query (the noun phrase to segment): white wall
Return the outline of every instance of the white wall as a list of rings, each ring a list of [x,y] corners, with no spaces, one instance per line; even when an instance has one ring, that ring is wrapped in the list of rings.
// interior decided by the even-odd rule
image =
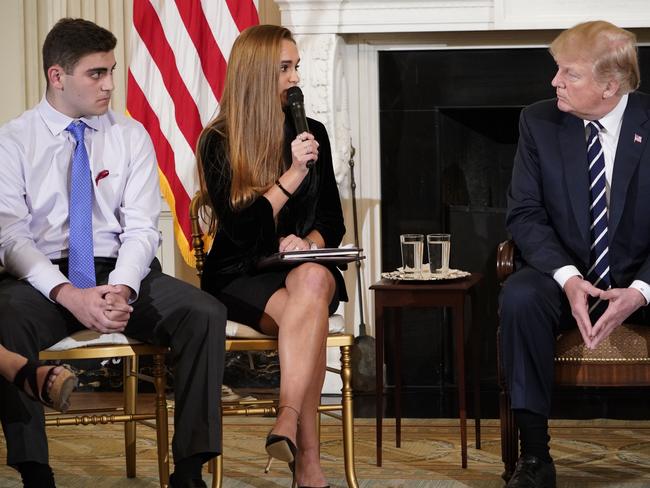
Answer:
[[[25,81],[25,72],[23,68],[24,46],[24,38],[22,29],[23,19],[23,9],[21,0],[7,0],[0,5],[0,46],[4,47],[2,57],[5,66],[2,87],[0,94],[0,124],[18,115],[24,110],[26,103],[24,91]]]

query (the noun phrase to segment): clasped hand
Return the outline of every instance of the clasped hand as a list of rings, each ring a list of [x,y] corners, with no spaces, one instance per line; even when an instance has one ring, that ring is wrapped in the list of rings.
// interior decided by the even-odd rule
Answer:
[[[594,349],[604,340],[635,311],[645,304],[645,299],[639,291],[633,288],[614,288],[607,290],[601,290],[579,276],[573,276],[564,284],[564,290],[570,304],[573,316],[576,321],[584,342],[588,348]],[[608,302],[607,308],[596,322],[592,326],[588,311],[589,307],[588,300],[589,296],[601,299]]]
[[[121,285],[104,285],[85,289],[77,288],[67,282],[57,290],[54,299],[72,313],[79,322],[89,329],[104,333],[111,333],[124,331],[133,309],[128,303],[131,291],[128,287]]]

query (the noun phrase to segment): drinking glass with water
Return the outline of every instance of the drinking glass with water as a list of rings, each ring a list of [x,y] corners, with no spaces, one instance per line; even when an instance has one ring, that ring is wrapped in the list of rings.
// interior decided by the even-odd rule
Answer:
[[[427,244],[429,259],[430,272],[433,274],[447,273],[449,269],[450,245],[450,234],[427,234]]]
[[[409,275],[421,274],[422,262],[423,262],[424,234],[402,234],[400,237],[402,261],[402,272]]]

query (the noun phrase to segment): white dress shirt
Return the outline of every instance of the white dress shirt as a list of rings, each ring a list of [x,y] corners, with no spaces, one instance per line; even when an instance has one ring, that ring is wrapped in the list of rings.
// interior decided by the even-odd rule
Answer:
[[[603,127],[598,136],[600,140],[604,155],[606,186],[606,197],[608,205],[608,215],[609,213],[609,207],[610,193],[614,163],[624,113],[628,100],[628,96],[626,93],[621,99],[614,109],[599,120]],[[553,272],[553,277],[562,289],[568,279],[573,276],[583,276],[574,265],[568,265],[557,269]],[[645,299],[647,304],[650,302],[650,285],[640,280],[634,280],[630,286],[641,292]],[[585,128],[585,136],[587,139],[589,132],[587,126],[591,121],[587,120],[583,120]]]
[[[27,281],[49,299],[52,288],[69,281],[50,260],[67,257],[69,244],[69,192],[71,159],[75,146],[74,136],[64,129],[74,120],[55,110],[44,97],[38,105],[0,128],[0,161],[3,177],[0,186],[0,262],[11,275]],[[93,242],[95,257],[117,258],[115,269],[109,275],[108,284],[125,284],[138,293],[141,281],[147,274],[160,242],[158,223],[160,208],[160,195],[157,166],[152,142],[143,126],[139,122],[108,110],[107,114],[80,119],[89,127],[85,130],[85,143],[90,162],[94,193],[93,216]]]

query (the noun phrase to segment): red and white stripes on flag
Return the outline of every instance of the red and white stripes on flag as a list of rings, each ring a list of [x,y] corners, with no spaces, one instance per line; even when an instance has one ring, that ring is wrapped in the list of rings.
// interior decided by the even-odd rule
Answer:
[[[133,8],[133,26],[131,38],[131,59],[129,67],[127,87],[127,109],[131,116],[142,123],[152,138],[157,158],[162,192],[172,212],[177,243],[186,262],[193,265],[189,216],[189,202],[199,187],[194,149],[199,135],[203,127],[216,115],[224,84],[227,62],[233,42],[243,29],[258,23],[258,0],[135,0]]]

